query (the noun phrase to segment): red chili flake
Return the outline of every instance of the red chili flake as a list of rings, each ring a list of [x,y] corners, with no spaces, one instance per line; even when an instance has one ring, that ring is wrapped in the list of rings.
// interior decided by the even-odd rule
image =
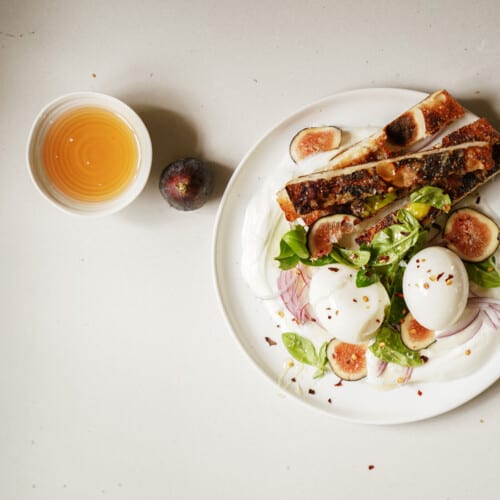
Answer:
[[[417,392],[418,396],[422,396],[422,394],[423,394],[421,390],[418,390]]]
[[[404,298],[404,296],[402,292],[396,292],[395,295],[399,298]]]
[[[343,386],[342,382],[344,381],[342,379],[338,379],[340,380],[335,384],[334,385],[335,387],[339,387]]]
[[[416,262],[419,263],[420,263],[420,259],[416,259]]]
[[[312,323],[313,322],[317,322],[317,319],[315,318],[311,318]]]
[[[278,345],[277,344],[277,342],[276,342],[269,337],[268,338],[266,335],[265,340],[268,344],[270,346]],[[279,326],[278,324],[277,326]]]
[[[315,394],[315,390],[311,389],[309,389],[308,392],[309,394],[313,395]]]
[[[292,379],[291,377],[291,382],[295,383],[296,382],[296,378],[294,376]]]
[[[326,401],[330,404],[332,404],[332,399],[330,398]]]
[[[332,317],[333,316],[329,315],[328,314],[327,319],[331,320],[329,319],[332,319]]]
[[[443,277],[444,273],[445,272],[441,272],[441,273],[437,275],[436,280],[438,281]]]
[[[357,299],[353,298],[353,300],[352,298],[353,302],[357,303],[359,301]]]
[[[371,470],[372,470],[376,467],[372,464],[370,464],[369,466],[368,464],[368,469]]]
[[[409,236],[410,234],[409,232],[405,231],[401,231],[401,235],[405,236]]]
[[[386,256],[381,256],[378,258],[379,262],[387,262],[390,258],[389,256],[385,255]]]
[[[333,272],[338,272],[339,270],[339,268],[335,267],[328,267],[328,271],[329,270]]]
[[[446,281],[451,280],[453,277],[454,279],[454,275],[450,274],[449,274],[446,279]]]
[[[376,322],[379,323],[381,322],[381,320],[377,318],[376,317]]]
[[[426,356],[423,355],[420,357],[423,362],[426,363],[428,362],[429,358]]]

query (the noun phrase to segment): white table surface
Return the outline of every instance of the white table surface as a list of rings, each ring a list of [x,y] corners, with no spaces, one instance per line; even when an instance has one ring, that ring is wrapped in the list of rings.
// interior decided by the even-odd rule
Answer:
[[[346,423],[295,402],[255,370],[232,337],[217,303],[211,269],[211,241],[218,204],[228,178],[245,153],[270,127],[301,106],[336,92],[361,87],[399,87],[431,91],[444,86],[476,113],[500,126],[500,51],[499,10],[497,1],[218,1],[214,0],[114,1],[0,0],[0,499],[288,499],[490,499],[496,497],[500,443],[500,387],[498,383],[462,408],[424,422],[394,426],[371,426]],[[48,204],[32,187],[25,163],[25,148],[30,124],[41,107],[57,95],[76,90],[94,90],[120,97],[137,110],[149,128],[155,150],[151,179],[140,197],[120,214],[93,220],[69,217]],[[212,201],[196,212],[181,213],[165,204],[157,189],[159,173],[168,162],[185,155],[199,156],[216,165],[217,185]]]

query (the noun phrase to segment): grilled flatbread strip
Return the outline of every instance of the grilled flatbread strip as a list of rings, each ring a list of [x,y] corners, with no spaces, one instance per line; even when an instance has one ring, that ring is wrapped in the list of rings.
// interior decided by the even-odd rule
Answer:
[[[323,171],[300,177],[288,183],[285,188],[297,214],[306,214],[315,210],[326,210],[338,205],[344,205],[368,198],[376,194],[381,195],[394,192],[397,198],[401,198],[418,188],[429,184],[438,187],[446,188],[452,175],[463,177],[469,172],[480,169],[490,170],[493,165],[491,144],[487,142],[471,142],[444,148],[434,149],[386,160],[350,167],[340,170]]]
[[[442,89],[433,93],[367,138],[355,144],[346,150],[339,153],[332,158],[324,170],[331,168],[338,169],[353,165],[390,158],[428,137],[436,134],[453,121],[461,117],[464,113],[464,109],[446,90]]]
[[[479,187],[490,180],[500,172],[500,135],[486,119],[482,118],[472,123],[461,128],[444,137],[442,141],[442,146],[448,146],[464,142],[478,140],[489,141],[492,145],[492,154],[494,162],[493,167],[487,170],[476,170],[465,175],[461,183],[458,179],[450,178],[449,186],[443,190],[449,194],[453,206],[465,197],[473,192]],[[357,244],[369,243],[377,233],[397,221],[397,210],[395,210],[380,219],[374,224],[360,234],[356,239]],[[438,210],[432,210],[423,223],[424,227],[431,225],[441,212]]]
[[[419,103],[367,138],[351,146],[334,156],[325,167],[325,169],[336,169],[394,157],[423,139],[436,134],[453,121],[461,117],[464,113],[464,108],[444,89],[431,94]],[[288,221],[293,221],[301,216],[296,212],[285,189],[277,193],[277,200]],[[303,220],[307,224],[330,212],[324,210],[302,216]]]

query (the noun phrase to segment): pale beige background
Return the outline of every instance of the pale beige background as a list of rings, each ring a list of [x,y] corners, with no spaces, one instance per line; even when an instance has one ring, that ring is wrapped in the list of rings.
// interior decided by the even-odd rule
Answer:
[[[475,112],[500,125],[500,15],[497,1],[218,1],[214,0],[110,1],[0,0],[0,500],[49,499],[309,499],[487,499],[496,498],[500,439],[500,388],[498,384],[461,409],[422,423],[391,427],[368,427],[340,422],[286,398],[253,368],[232,339],[217,304],[211,274],[211,238],[220,195],[229,176],[245,153],[265,131],[297,108],[332,93],[354,88],[394,86],[430,91],[445,86]],[[97,220],[79,220],[60,213],[41,198],[29,182],[24,156],[29,127],[38,110],[50,99],[73,90],[95,90],[121,97],[140,113],[151,132],[155,155],[151,180],[140,198],[120,214]],[[182,155],[198,155],[216,164],[218,183],[213,201],[195,213],[181,213],[170,208],[157,193],[158,174],[165,164]]]

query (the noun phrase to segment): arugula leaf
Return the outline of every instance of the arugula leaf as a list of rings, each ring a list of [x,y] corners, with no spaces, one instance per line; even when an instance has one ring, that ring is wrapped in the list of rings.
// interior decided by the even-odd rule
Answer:
[[[444,193],[442,189],[437,187],[429,186],[425,186],[410,194],[410,201],[414,203],[419,203],[429,205],[445,212],[449,211],[451,207],[451,200],[449,195]]]
[[[324,375],[328,369],[328,362],[326,353],[328,342],[322,344],[317,355],[314,345],[310,340],[295,333],[289,332],[282,334],[283,343],[290,355],[299,362],[312,366],[316,368],[313,378],[318,378]]]
[[[500,274],[496,266],[496,262],[494,256],[491,257],[479,263],[464,263],[470,280],[483,288],[495,288],[500,286]]]
[[[396,330],[384,324],[378,331],[375,337],[375,341],[369,348],[372,353],[378,358],[384,361],[397,364],[402,366],[415,367],[420,366],[425,363],[418,352],[407,348],[402,341],[400,333]]]

